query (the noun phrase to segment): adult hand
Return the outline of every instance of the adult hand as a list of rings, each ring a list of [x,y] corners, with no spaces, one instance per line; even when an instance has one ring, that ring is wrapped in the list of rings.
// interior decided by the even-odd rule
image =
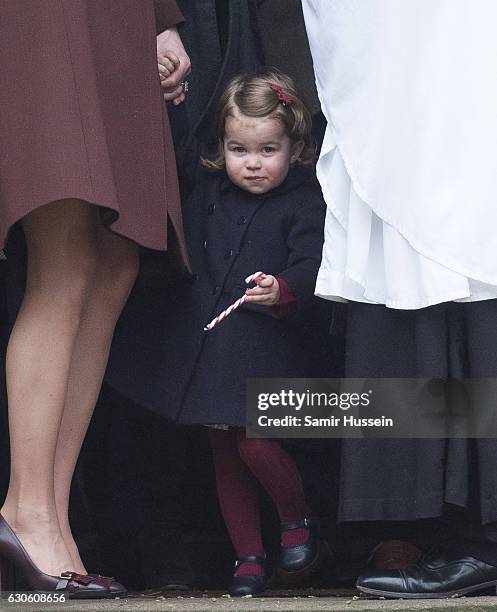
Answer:
[[[268,306],[271,306],[279,303],[280,295],[280,291],[279,284],[275,277],[271,275],[267,275],[262,278],[253,280],[257,285],[257,287],[251,289],[247,289],[245,293],[247,302],[257,303]]]
[[[182,83],[191,70],[191,62],[184,48],[180,36],[175,26],[166,30],[157,36],[157,51],[158,67],[165,101],[172,101],[176,106],[185,100],[185,94]]]

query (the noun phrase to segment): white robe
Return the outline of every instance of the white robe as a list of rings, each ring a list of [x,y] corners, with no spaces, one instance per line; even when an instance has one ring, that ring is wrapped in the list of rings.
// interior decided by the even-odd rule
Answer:
[[[343,299],[382,304],[399,309],[414,309],[452,300],[470,301],[497,298],[497,0],[303,0],[303,8],[321,103],[328,125],[316,171],[328,206],[322,264],[318,275],[316,294],[327,299]]]

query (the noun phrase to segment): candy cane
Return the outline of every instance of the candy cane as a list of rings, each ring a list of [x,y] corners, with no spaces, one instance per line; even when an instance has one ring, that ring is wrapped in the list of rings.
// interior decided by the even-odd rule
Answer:
[[[204,331],[209,331],[212,329],[241,305],[246,300],[247,296],[245,294],[237,300],[226,309],[224,310],[217,316],[206,326],[204,327]],[[247,277],[244,281],[248,284],[262,278],[266,276],[264,273],[259,271]]]

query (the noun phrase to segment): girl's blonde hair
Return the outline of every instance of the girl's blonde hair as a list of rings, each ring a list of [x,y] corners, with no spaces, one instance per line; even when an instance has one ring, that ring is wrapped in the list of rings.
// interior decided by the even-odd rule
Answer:
[[[305,166],[313,166],[316,148],[311,135],[312,118],[300,95],[292,78],[274,68],[269,68],[259,72],[240,75],[232,79],[227,86],[219,101],[217,115],[218,155],[214,160],[202,159],[201,163],[207,168],[213,170],[225,170],[224,140],[225,132],[225,124],[227,117],[236,115],[236,111],[248,117],[274,117],[281,121],[287,135],[293,143],[301,141],[305,144],[301,153],[296,161]]]

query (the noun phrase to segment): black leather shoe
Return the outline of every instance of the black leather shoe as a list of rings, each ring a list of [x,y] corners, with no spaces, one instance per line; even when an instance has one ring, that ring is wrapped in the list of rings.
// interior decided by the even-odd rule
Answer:
[[[285,547],[281,544],[279,568],[284,571],[289,573],[302,571],[315,562],[319,555],[319,520],[315,517],[311,517],[299,522],[281,524],[280,528],[282,532],[292,529],[298,529],[307,528],[309,531],[309,538],[301,545],[290,547]]]
[[[427,554],[414,564],[404,569],[385,571],[374,571],[363,574],[358,578],[356,586],[361,592],[382,597],[411,599],[424,598],[444,598],[456,595],[461,595],[497,586],[497,567],[490,565],[471,556],[466,556],[438,547]]]
[[[255,556],[247,556],[237,560],[235,564],[235,569],[239,567],[242,563],[249,562],[256,563],[262,566],[265,574],[261,576],[250,575],[240,576],[234,576],[228,590],[229,594],[233,597],[240,597],[250,595],[256,595],[261,593],[265,590],[266,586],[265,565],[267,560],[263,557]]]

